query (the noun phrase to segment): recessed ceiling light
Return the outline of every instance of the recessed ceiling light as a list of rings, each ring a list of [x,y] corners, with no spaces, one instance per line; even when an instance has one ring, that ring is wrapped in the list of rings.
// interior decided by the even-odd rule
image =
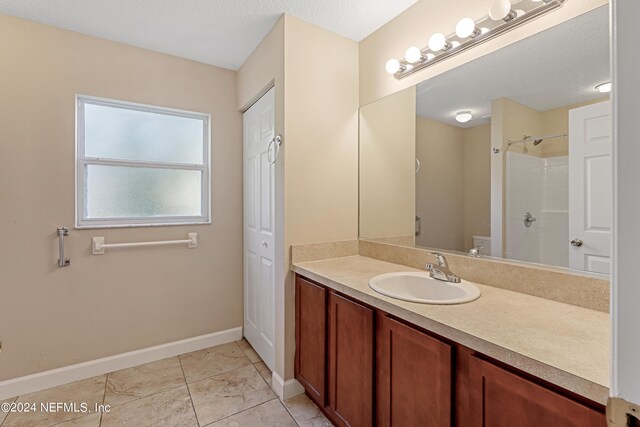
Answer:
[[[455,118],[457,122],[464,123],[469,122],[472,118],[473,117],[470,111],[461,111],[456,114]]]
[[[596,86],[595,87],[596,90],[601,93],[607,93],[611,92],[611,82],[604,82],[606,83],[602,83]]]

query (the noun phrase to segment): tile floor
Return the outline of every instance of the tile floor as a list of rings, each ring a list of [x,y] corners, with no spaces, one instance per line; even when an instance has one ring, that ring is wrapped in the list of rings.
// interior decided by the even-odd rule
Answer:
[[[304,394],[282,402],[278,399],[271,388],[271,372],[246,340],[242,340],[166,359],[14,398],[5,402],[36,404],[39,410],[41,402],[85,403],[90,411],[97,405],[110,405],[110,412],[86,414],[79,405],[77,411],[10,413],[0,412],[0,427],[111,427],[115,426],[130,427],[158,426],[167,427],[243,427],[276,426],[324,427],[333,426]]]

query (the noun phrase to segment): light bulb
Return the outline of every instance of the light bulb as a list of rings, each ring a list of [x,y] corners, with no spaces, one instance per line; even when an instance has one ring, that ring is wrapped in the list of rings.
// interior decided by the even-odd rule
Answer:
[[[471,120],[472,118],[472,114],[468,111],[462,111],[457,113],[455,117],[456,121],[460,122],[461,123],[465,123]]]
[[[414,63],[419,62],[422,57],[422,53],[420,49],[419,48],[414,46],[407,49],[405,53],[405,58],[408,62],[413,64]]]
[[[392,59],[388,60],[385,66],[386,72],[390,74],[394,74],[400,70],[401,66],[400,62],[396,59]]]
[[[489,15],[491,19],[496,21],[503,20],[509,16],[511,11],[511,2],[508,0],[495,0],[490,10]]]
[[[429,38],[428,45],[429,49],[430,49],[435,52],[436,51],[442,50],[446,45],[446,37],[441,33],[435,33]]]
[[[597,85],[595,88],[598,92],[603,93],[607,93],[611,92],[611,88],[612,86],[611,82],[607,82]]]
[[[455,29],[456,35],[460,38],[466,38],[472,36],[476,33],[476,26],[474,21],[470,18],[462,18],[457,24]]]

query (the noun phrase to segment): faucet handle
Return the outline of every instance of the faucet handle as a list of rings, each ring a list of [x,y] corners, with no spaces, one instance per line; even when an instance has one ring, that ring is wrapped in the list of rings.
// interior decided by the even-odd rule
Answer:
[[[468,255],[474,257],[480,257],[481,253],[479,252],[486,246],[482,245],[479,245],[474,247],[468,251]]]
[[[436,257],[436,259],[437,265],[441,267],[448,267],[448,264],[446,259],[442,253],[438,252],[432,252],[430,253]]]

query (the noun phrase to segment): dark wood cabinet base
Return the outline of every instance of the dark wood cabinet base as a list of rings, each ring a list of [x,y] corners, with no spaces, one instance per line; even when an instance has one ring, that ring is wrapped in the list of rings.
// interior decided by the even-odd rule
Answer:
[[[606,421],[603,406],[561,389],[430,332],[297,275],[296,280],[296,376],[310,397],[336,426],[367,427],[373,426],[396,427],[513,427],[579,427],[606,427]]]

